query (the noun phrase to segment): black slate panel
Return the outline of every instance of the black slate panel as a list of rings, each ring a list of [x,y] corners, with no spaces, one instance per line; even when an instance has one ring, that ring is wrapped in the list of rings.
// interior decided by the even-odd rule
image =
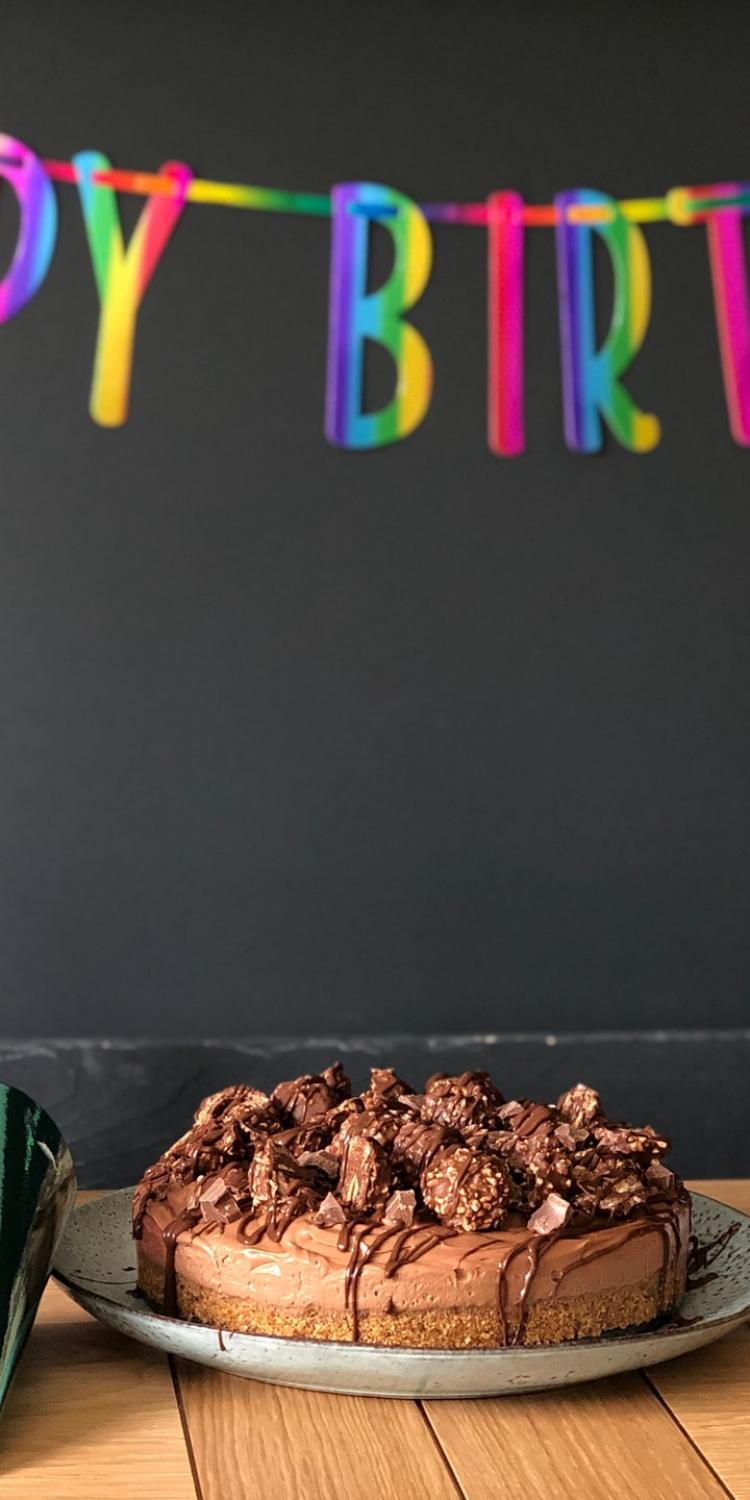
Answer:
[[[300,1039],[259,1038],[229,1041],[173,1042],[74,1039],[0,1042],[0,1080],[19,1086],[49,1109],[69,1142],[83,1187],[122,1186],[137,1179],[147,1164],[189,1124],[194,1107],[204,1095],[232,1082],[249,1081],[267,1089],[282,1078],[317,1069],[340,1056],[357,1086],[364,1084],[370,1065],[388,1061],[414,1086],[436,1070],[459,1071],[468,1066],[488,1068],[505,1094],[551,1099],[580,1078],[598,1087],[611,1114],[657,1127],[672,1137],[674,1165],[686,1176],[750,1176],[750,1149],[747,1126],[750,1031],[676,1032],[413,1037],[406,1036]]]

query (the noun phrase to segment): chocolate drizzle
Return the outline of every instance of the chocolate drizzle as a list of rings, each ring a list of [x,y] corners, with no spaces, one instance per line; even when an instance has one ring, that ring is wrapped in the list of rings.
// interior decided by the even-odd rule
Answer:
[[[739,1222],[735,1221],[728,1225],[726,1229],[712,1240],[700,1246],[695,1235],[691,1235],[688,1258],[688,1275],[687,1286],[688,1290],[699,1289],[715,1278],[718,1273],[709,1273],[700,1279],[695,1279],[697,1272],[704,1271],[718,1259],[741,1226]]]
[[[163,1231],[165,1250],[165,1268],[163,1302],[163,1311],[166,1316],[176,1317],[178,1313],[176,1278],[176,1251],[180,1234],[194,1227],[199,1217],[198,1210],[188,1210],[169,1222]]]

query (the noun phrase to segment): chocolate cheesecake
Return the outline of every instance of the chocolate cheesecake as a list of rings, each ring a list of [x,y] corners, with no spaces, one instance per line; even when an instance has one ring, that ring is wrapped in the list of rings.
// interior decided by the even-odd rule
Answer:
[[[678,1177],[662,1163],[670,1143],[649,1126],[635,1127],[608,1119],[594,1090],[578,1083],[550,1106],[525,1099],[506,1102],[486,1073],[435,1074],[417,1094],[390,1069],[372,1069],[369,1089],[355,1096],[339,1062],[322,1072],[279,1084],[269,1096],[244,1084],[228,1088],[201,1103],[191,1127],[146,1173],[134,1193],[133,1212],[140,1290],[158,1310],[225,1330],[397,1346],[454,1348],[549,1344],[650,1324],[675,1309],[685,1291],[691,1201]]]

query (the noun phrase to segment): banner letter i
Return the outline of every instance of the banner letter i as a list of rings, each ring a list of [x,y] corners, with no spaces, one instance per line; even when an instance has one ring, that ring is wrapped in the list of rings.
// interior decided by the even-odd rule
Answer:
[[[524,452],[525,440],[523,374],[524,370],[524,244],[523,199],[511,191],[491,194],[487,201],[488,219],[488,443],[491,450],[502,456],[513,456]]]

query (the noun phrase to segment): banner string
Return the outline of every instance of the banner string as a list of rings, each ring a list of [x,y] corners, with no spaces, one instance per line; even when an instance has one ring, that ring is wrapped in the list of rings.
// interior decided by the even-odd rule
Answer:
[[[321,217],[331,217],[331,195],[299,192],[193,178],[184,193],[184,200],[191,203]],[[750,207],[750,191],[721,196],[694,197],[695,189],[675,188],[665,196],[624,199],[617,205],[625,220],[639,224],[668,221],[695,223],[717,209]],[[154,173],[113,168],[93,173],[92,182],[110,187],[119,192],[151,197],[155,196],[174,197],[177,191],[173,177]],[[427,202],[419,205],[426,219],[432,223],[487,227],[490,220],[486,202]],[[520,211],[521,222],[528,227],[553,227],[560,222],[560,212],[554,204],[525,204]],[[609,206],[580,204],[568,206],[565,217],[569,223],[609,223],[615,216]],[[50,179],[75,185],[79,176],[72,162],[46,158],[43,164]],[[373,218],[390,217],[399,211],[391,205],[359,205],[357,211]]]

